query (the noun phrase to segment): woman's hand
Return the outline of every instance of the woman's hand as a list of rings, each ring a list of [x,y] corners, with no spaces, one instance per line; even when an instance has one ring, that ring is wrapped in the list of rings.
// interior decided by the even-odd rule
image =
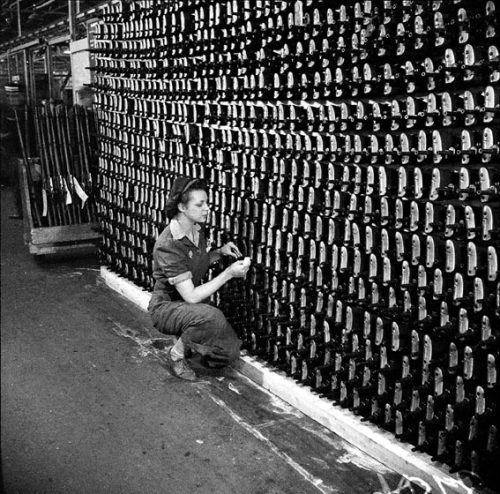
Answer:
[[[241,258],[242,254],[237,247],[233,242],[228,242],[219,249],[220,254],[224,256],[230,256],[236,258]]]
[[[237,261],[230,265],[227,269],[227,271],[231,278],[244,278],[246,275],[248,271],[250,266],[250,262],[241,260],[243,261]]]
[[[230,280],[234,278],[244,278],[248,271],[252,261],[248,257],[243,260],[237,261],[233,263],[216,277],[205,283],[196,287],[195,287],[191,278],[176,284],[175,286],[184,301],[190,303],[201,303],[209,297]]]

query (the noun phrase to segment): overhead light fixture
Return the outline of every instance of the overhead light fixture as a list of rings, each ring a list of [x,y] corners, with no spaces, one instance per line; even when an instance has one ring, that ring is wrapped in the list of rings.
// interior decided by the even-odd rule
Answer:
[[[28,15],[28,20],[31,21],[36,19],[39,17],[39,13],[38,13],[36,5],[34,4],[32,8],[32,12]]]

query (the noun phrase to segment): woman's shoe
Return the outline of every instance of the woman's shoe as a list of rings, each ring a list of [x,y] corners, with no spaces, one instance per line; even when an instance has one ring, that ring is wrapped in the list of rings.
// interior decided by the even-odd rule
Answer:
[[[166,351],[166,360],[169,368],[172,374],[177,377],[185,380],[192,381],[197,379],[196,375],[193,369],[189,365],[185,359],[173,360],[171,354],[172,346]]]

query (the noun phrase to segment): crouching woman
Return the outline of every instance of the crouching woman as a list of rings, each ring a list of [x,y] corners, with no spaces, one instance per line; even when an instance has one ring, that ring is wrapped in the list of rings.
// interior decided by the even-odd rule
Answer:
[[[167,350],[166,355],[171,372],[177,377],[188,380],[196,380],[196,374],[185,358],[190,355],[199,354],[207,367],[225,367],[238,358],[241,342],[221,311],[207,303],[207,299],[231,279],[245,277],[249,267],[249,260],[239,260],[234,262],[217,276],[206,282],[202,283],[211,264],[218,261],[222,256],[230,256],[236,259],[240,258],[241,254],[236,246],[230,242],[218,249],[208,252],[204,228],[209,214],[208,194],[204,182],[186,177],[178,177],[174,182],[165,208],[169,223],[156,241],[153,252],[153,274],[155,281],[153,293],[148,309],[155,327],[162,333],[177,336],[177,342]]]

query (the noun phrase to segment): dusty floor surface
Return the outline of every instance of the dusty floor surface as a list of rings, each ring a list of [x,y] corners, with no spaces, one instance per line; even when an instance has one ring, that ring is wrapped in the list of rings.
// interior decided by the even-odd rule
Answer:
[[[37,262],[22,242],[22,220],[8,218],[13,212],[12,189],[2,188],[1,274],[1,445],[4,492],[25,494],[204,493],[263,493],[373,493],[396,489],[402,477],[344,442],[327,430],[258,388],[232,370],[222,380],[207,376],[195,384],[183,382],[169,375],[152,343],[162,336],[153,329],[147,315],[99,283],[97,260],[93,257],[75,259],[55,258]]]

